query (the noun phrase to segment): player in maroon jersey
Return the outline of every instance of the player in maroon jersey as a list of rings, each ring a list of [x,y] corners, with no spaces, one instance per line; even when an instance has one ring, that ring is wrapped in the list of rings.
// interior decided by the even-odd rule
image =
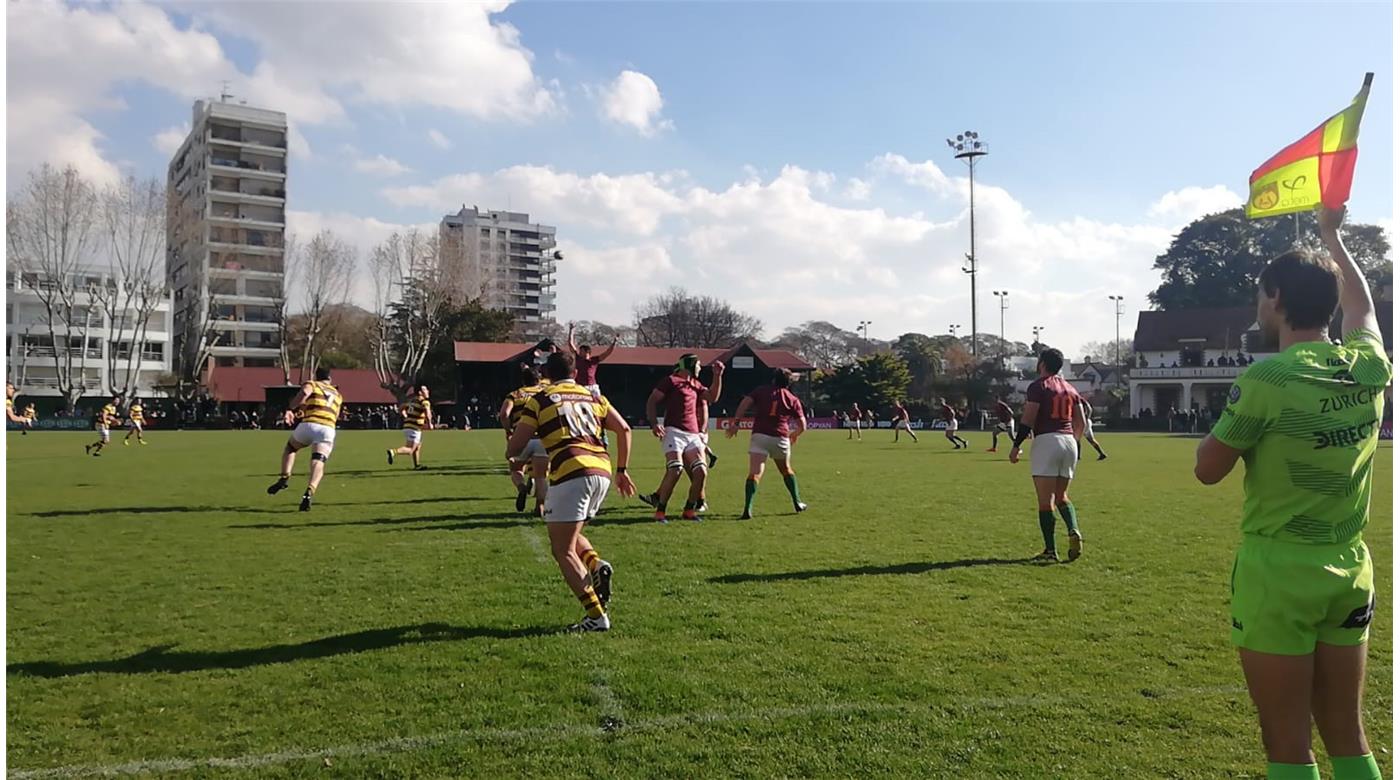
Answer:
[[[1099,454],[1098,461],[1106,460],[1108,456],[1094,436],[1092,416],[1092,406],[1089,401],[1081,396],[1079,402],[1083,408],[1085,419],[1085,426],[1083,434],[1083,441],[1087,441]],[[1080,448],[1082,453],[1082,442]]]
[[[848,431],[848,440],[854,438],[860,441],[863,416],[858,403],[853,402],[849,410],[846,415]]]
[[[1055,535],[1055,509],[1067,525],[1070,543],[1068,559],[1074,561],[1082,554],[1083,540],[1078,525],[1076,511],[1067,493],[1078,457],[1077,441],[1084,429],[1084,414],[1079,395],[1071,384],[1058,375],[1064,363],[1063,353],[1056,349],[1047,349],[1041,353],[1037,366],[1039,377],[1029,386],[1023,412],[1021,430],[1016,434],[1010,456],[1011,464],[1019,462],[1022,444],[1032,431],[1036,439],[1032,448],[1031,471],[1038,501],[1039,521],[1046,548],[1035,559],[1057,563]]]
[[[945,437],[953,444],[955,449],[962,449],[970,447],[967,441],[957,435],[958,427],[958,419],[956,410],[948,404],[947,399],[940,397],[938,401],[940,408],[939,413],[945,425]]]
[[[745,507],[740,519],[751,519],[754,498],[768,458],[773,458],[792,499],[794,510],[799,513],[806,510],[807,505],[801,501],[796,478],[791,465],[791,447],[793,442],[806,431],[806,420],[801,402],[789,389],[793,377],[790,371],[780,368],[774,371],[771,384],[761,386],[742,399],[726,432],[727,438],[733,438],[738,433],[738,422],[752,409],[754,413],[754,424],[749,448],[750,468],[745,485]],[[795,421],[793,428],[789,429],[789,419]]]
[[[918,439],[913,430],[910,423],[910,416],[908,410],[899,400],[894,403],[894,416],[893,425],[895,437],[893,441],[898,442],[901,430],[906,431],[912,440],[917,443]]]
[[[597,379],[597,365],[612,355],[617,345],[618,340],[616,336],[606,350],[596,357],[592,355],[592,348],[588,345],[576,345],[574,337],[574,327],[571,322],[568,332],[567,341],[568,350],[576,356],[576,373],[573,381],[587,389],[595,396],[600,395],[600,388]]]
[[[1000,434],[1005,433],[1010,437],[1014,437],[1016,430],[1014,411],[1003,398],[996,401],[995,412],[997,421],[993,431],[993,438],[992,447],[986,451],[993,453],[997,452],[997,441]]]
[[[701,402],[713,404],[720,396],[724,366],[720,361],[713,364],[713,384],[708,388],[699,381],[700,359],[696,354],[685,354],[680,358],[671,374],[661,380],[647,399],[646,414],[654,433],[661,441],[667,469],[661,483],[654,493],[639,498],[655,508],[655,519],[666,523],[666,505],[684,469],[690,474],[691,490],[682,515],[684,519],[697,520],[702,507],[708,467],[705,460],[706,443],[701,418]],[[664,402],[665,407],[664,417],[658,417],[658,408]]]

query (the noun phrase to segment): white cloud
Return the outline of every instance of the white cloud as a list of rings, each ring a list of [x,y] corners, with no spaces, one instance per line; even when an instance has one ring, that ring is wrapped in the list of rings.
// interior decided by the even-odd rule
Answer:
[[[1166,193],[1153,203],[1149,210],[1150,216],[1166,219],[1176,224],[1186,224],[1202,216],[1241,207],[1245,199],[1229,190],[1225,185],[1218,184],[1208,188],[1196,186],[1191,186]]]
[[[600,108],[605,119],[632,128],[644,137],[652,137],[661,131],[674,128],[672,121],[661,117],[664,102],[657,84],[646,74],[631,70],[621,71],[616,79],[599,91]]]
[[[169,156],[173,156],[183,143],[190,131],[190,123],[186,122],[182,125],[178,125],[167,128],[157,133],[152,139],[153,146],[162,153]]]
[[[378,154],[369,158],[360,157],[354,160],[353,166],[356,171],[372,175],[390,177],[405,174],[412,170],[395,159],[386,156],[382,154]]]
[[[485,121],[531,121],[558,112],[557,85],[542,83],[533,70],[533,58],[514,27],[495,19],[507,2],[424,4],[408,14],[395,4],[355,3],[337,6],[334,14],[312,3],[175,2],[174,8],[190,18],[190,27],[179,27],[165,8],[138,0],[108,6],[49,2],[10,3],[6,8],[8,30],[7,171],[13,181],[42,162],[74,164],[100,182],[115,181],[120,171],[108,158],[92,114],[125,109],[115,94],[120,85],[140,82],[187,99],[206,97],[226,79],[239,97],[254,105],[286,111],[293,126],[289,152],[305,159],[311,154],[298,125],[346,121],[348,104],[427,105]],[[253,42],[259,62],[248,72],[239,71],[213,32],[234,34]],[[469,73],[489,73],[491,78],[463,81]]]
[[[871,185],[867,181],[854,177],[849,179],[846,187],[844,191],[844,196],[849,199],[855,201],[865,201],[869,199],[871,191]]]
[[[427,132],[427,136],[430,143],[439,149],[446,150],[452,148],[453,144],[445,135],[435,128],[430,128]]]

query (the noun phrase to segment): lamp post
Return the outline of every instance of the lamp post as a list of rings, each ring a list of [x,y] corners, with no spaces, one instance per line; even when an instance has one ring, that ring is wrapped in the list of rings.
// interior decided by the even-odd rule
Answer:
[[[1037,325],[1032,328],[1034,336],[1034,342],[1039,345],[1040,342],[1040,335],[1046,329],[1042,326]]]
[[[862,333],[863,338],[868,341],[868,328],[872,321],[866,320],[860,320],[857,330]]]
[[[1001,290],[999,291],[993,291],[993,295],[999,298],[1000,318],[1000,353],[1004,369],[1005,367],[1005,329],[1004,324],[1005,312],[1009,307],[1008,296],[1009,298],[1009,291]]]
[[[1111,295],[1107,297],[1114,302],[1115,314],[1115,370],[1121,382],[1122,365],[1121,360],[1120,349],[1121,339],[1120,335],[1121,329],[1121,318],[1125,312],[1124,296],[1120,295]]]
[[[959,335],[960,325],[954,324],[949,325],[949,332],[955,339],[959,339]]]
[[[948,144],[955,152],[955,159],[964,160],[968,166],[969,176],[969,202],[970,244],[969,251],[966,255],[967,263],[962,270],[969,275],[971,282],[971,317],[972,353],[975,357],[977,351],[976,282],[977,264],[975,250],[975,195],[974,170],[977,160],[989,152],[988,146],[979,140],[978,132],[968,130],[954,138],[946,139]]]

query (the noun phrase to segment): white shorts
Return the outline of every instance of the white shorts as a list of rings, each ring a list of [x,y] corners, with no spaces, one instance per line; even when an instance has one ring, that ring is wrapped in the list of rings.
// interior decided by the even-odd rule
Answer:
[[[995,430],[1002,433],[1014,433],[1014,423],[998,422],[995,426]]]
[[[675,427],[666,427],[662,442],[663,454],[668,455],[672,453],[682,453],[692,450],[703,453],[705,446],[705,438],[703,434],[687,432]]]
[[[958,429],[958,423],[956,419],[946,423],[945,432],[950,434],[955,433]]]
[[[128,423],[128,428],[135,431],[139,432],[143,430],[143,423],[133,421]]]
[[[304,446],[316,447],[323,444],[328,453],[333,447],[336,434],[336,429],[332,426],[317,423],[301,422],[296,426],[291,435],[290,439]]]
[[[422,433],[420,429],[405,428],[403,431],[406,445],[411,446],[416,446],[421,443]]]
[[[521,453],[516,459],[517,462],[528,462],[534,459],[548,457],[547,452],[542,443],[538,438],[531,438]]]
[[[753,455],[764,455],[778,461],[791,461],[791,442],[789,438],[754,432],[751,436],[749,453]]]
[[[583,522],[593,519],[601,507],[610,487],[611,481],[608,477],[596,475],[584,475],[555,484],[551,484],[545,498],[544,513],[544,522],[570,523]]]
[[[892,423],[892,427],[898,430],[902,430],[913,433],[912,425],[907,421],[901,420],[897,420]]]
[[[1085,425],[1083,435],[1087,438],[1092,440],[1094,438],[1093,433],[1093,426],[1092,419],[1086,415],[1085,420]]]
[[[1057,433],[1037,435],[1033,441],[1031,455],[1031,474],[1035,477],[1051,477],[1069,479],[1073,478],[1078,458],[1078,449],[1074,438],[1071,434]]]
[[[583,387],[591,393],[595,400],[601,398],[601,393],[600,386],[597,384],[583,385]]]
[[[106,442],[110,440],[110,429],[107,427],[99,427],[98,431],[101,441]]]

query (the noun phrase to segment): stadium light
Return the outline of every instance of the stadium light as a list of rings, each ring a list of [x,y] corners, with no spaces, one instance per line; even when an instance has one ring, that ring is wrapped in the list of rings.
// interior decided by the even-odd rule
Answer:
[[[868,332],[868,328],[872,321],[866,320],[860,320],[857,330],[862,333],[862,336],[865,340],[869,341]]]
[[[1122,364],[1120,352],[1121,336],[1121,319],[1125,312],[1124,296],[1120,295],[1111,295],[1107,297],[1114,302],[1115,312],[1115,368],[1118,373],[1120,384],[1121,382]]]
[[[1009,291],[1001,290],[999,291],[993,291],[993,295],[999,298],[1000,318],[1000,350],[1002,365],[1004,370],[1006,353],[1005,344],[1005,328],[1004,324],[1005,312],[1009,307],[1008,296],[1009,298]]]
[[[975,357],[977,350],[976,285],[977,264],[975,250],[975,192],[974,169],[977,160],[989,153],[988,145],[980,140],[977,132],[968,130],[951,139],[947,139],[948,144],[955,152],[955,158],[966,162],[969,173],[969,201],[970,249],[966,255],[967,263],[962,270],[970,276],[971,290],[971,313],[972,353]]]
[[[1034,336],[1034,340],[1036,343],[1040,343],[1040,337],[1045,329],[1043,326],[1036,325],[1032,328]]]

